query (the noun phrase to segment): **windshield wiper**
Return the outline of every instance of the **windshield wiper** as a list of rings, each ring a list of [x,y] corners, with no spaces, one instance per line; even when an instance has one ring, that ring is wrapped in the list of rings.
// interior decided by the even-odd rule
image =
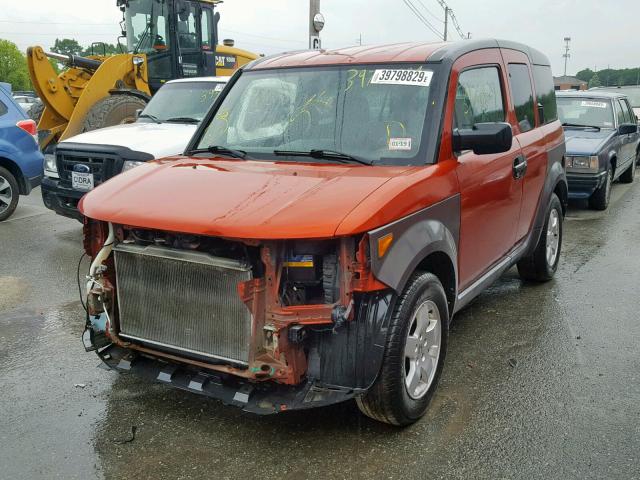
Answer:
[[[188,153],[194,154],[203,153],[210,153],[222,155],[234,158],[243,159],[248,159],[246,151],[240,150],[230,149],[226,147],[215,145],[213,145],[206,148],[201,148],[192,150]]]
[[[148,118],[152,120],[154,122],[158,124],[159,124],[163,123],[155,116],[151,114],[146,113],[142,113],[137,117],[140,118]]]
[[[562,126],[574,127],[585,128],[590,128],[597,129],[599,132],[601,129],[602,128],[598,126],[588,125],[576,124],[565,122],[561,124],[563,125]]]
[[[188,117],[184,116],[185,117],[173,117],[165,120],[166,122],[185,123],[198,123],[201,121],[197,119],[192,117]]]
[[[334,160],[343,163],[357,163],[365,165],[373,165],[370,161],[348,154],[331,150],[315,149],[307,151],[279,150],[274,150],[274,154],[278,156],[303,156],[320,159]]]

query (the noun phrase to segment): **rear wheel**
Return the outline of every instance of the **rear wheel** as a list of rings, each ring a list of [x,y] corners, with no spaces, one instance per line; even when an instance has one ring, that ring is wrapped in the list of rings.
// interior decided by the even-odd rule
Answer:
[[[607,173],[604,184],[597,189],[591,196],[589,199],[589,204],[590,208],[597,210],[606,210],[608,207],[610,199],[613,180],[613,169],[609,166],[607,170]]]
[[[634,180],[635,173],[636,167],[636,159],[633,160],[630,165],[620,177],[620,179],[621,183],[632,183]]]
[[[553,277],[557,268],[559,262],[562,240],[563,215],[562,208],[560,201],[556,194],[552,194],[548,208],[547,215],[543,229],[535,249],[532,254],[521,259],[517,264],[518,271],[521,278],[531,281],[548,281]]]
[[[11,172],[0,166],[0,221],[5,220],[11,216],[17,207],[19,196],[19,190],[17,181]]]
[[[378,421],[400,426],[413,423],[424,415],[436,389],[442,370],[447,346],[449,313],[444,289],[436,276],[430,273],[417,273],[411,280],[398,300],[390,322],[381,370],[372,387],[363,395],[356,400],[361,411],[366,415]]]
[[[142,99],[133,95],[123,94],[121,95],[112,95],[105,98],[96,103],[89,111],[86,117],[83,128],[84,132],[90,131],[110,126],[135,122],[136,118],[136,111],[145,107],[147,103]]]

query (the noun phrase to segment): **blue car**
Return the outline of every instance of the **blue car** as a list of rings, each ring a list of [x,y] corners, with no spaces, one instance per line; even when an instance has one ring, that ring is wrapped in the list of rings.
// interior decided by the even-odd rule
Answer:
[[[636,165],[640,159],[640,133],[635,115],[626,97],[620,93],[613,93],[596,90],[578,92],[557,92],[558,115],[563,125],[566,142],[566,166],[569,194],[570,199],[587,199],[591,208],[604,211],[609,205],[612,184],[616,179],[623,183],[633,183]]]
[[[0,83],[0,222],[10,217],[17,207],[19,195],[28,195],[32,189],[39,185],[43,176],[43,156],[39,148],[37,138],[37,124],[27,116],[22,109],[12,98],[10,84]]]

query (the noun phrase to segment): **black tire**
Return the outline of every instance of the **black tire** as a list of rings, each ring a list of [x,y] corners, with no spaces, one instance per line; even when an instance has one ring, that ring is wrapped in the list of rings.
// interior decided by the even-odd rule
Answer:
[[[3,221],[9,218],[14,212],[18,204],[19,198],[19,188],[18,183],[13,174],[3,167],[0,167],[0,221]]]
[[[28,116],[38,124],[39,124],[40,120],[40,119],[45,108],[44,104],[42,102],[38,102],[31,107],[28,112]]]
[[[133,123],[136,119],[136,111],[145,107],[147,103],[142,99],[133,95],[123,94],[119,94],[106,97],[95,104],[89,111],[85,119],[83,130],[85,132],[116,125],[128,123]]]
[[[631,163],[629,167],[624,171],[620,177],[620,182],[628,184],[633,183],[635,175],[636,165],[636,159],[634,159]]]
[[[362,413],[378,421],[398,426],[409,425],[420,419],[425,413],[437,387],[443,368],[447,345],[449,312],[445,292],[438,278],[434,274],[418,272],[413,276],[396,303],[389,326],[382,366],[375,382],[367,392],[355,399]],[[435,371],[430,384],[425,382],[426,391],[417,399],[410,396],[405,382],[409,360],[405,358],[405,347],[415,313],[428,302],[437,308],[440,318],[440,344]]]
[[[517,264],[518,271],[521,278],[528,281],[532,281],[543,282],[551,280],[556,272],[560,257],[562,243],[563,229],[563,213],[561,204],[559,199],[555,193],[553,193],[547,208],[546,217],[542,232],[535,249],[531,255],[522,258]],[[550,241],[552,241],[552,236],[548,235],[550,221],[553,217],[554,210],[556,212],[556,216],[558,228],[556,236],[557,240],[557,247],[555,251],[555,255],[550,263],[547,254],[547,248]]]
[[[612,187],[613,179],[613,171],[610,165],[607,170],[607,176],[605,180],[605,183],[601,186],[593,193],[589,199],[589,207],[596,210],[606,210],[609,205]]]
[[[323,256],[323,281],[324,303],[329,304],[333,304],[338,300],[339,296],[338,271],[338,260],[336,254],[328,254]]]

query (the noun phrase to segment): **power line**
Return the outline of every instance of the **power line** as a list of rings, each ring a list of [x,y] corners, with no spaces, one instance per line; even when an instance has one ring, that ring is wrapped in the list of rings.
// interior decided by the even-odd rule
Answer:
[[[426,18],[412,2],[412,0],[403,0],[407,7],[412,10],[412,11],[421,22],[435,34],[440,38],[442,37],[442,33],[439,32]]]
[[[431,12],[422,1],[423,0],[417,0],[426,12],[437,21],[441,23],[444,23],[444,20],[441,19]]]
[[[465,36],[452,9],[448,5],[444,0],[436,0],[445,11],[445,33],[447,29],[447,21],[448,17],[451,17],[452,23],[457,32],[461,39],[465,39]],[[446,34],[444,40],[447,41]]]

